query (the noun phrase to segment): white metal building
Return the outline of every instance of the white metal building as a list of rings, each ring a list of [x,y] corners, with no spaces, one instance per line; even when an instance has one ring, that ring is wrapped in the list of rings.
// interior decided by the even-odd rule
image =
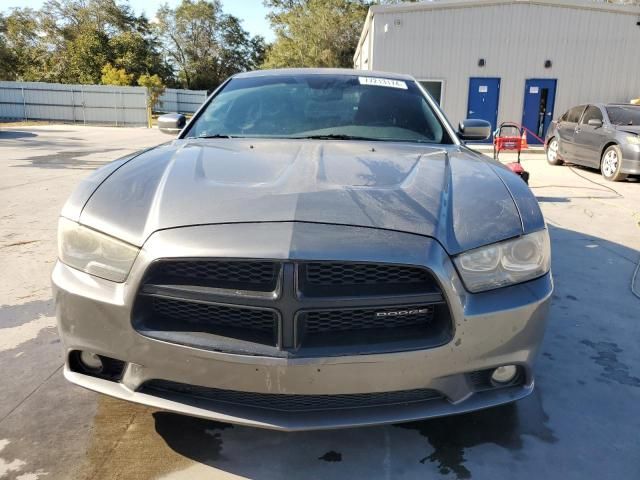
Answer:
[[[456,124],[464,118],[483,118],[495,124],[505,121],[514,121],[543,136],[551,120],[572,106],[590,102],[626,102],[640,96],[640,8],[575,0],[436,0],[432,2],[376,6],[370,8],[354,58],[354,66],[358,69],[408,73],[417,78],[442,106],[451,121]]]

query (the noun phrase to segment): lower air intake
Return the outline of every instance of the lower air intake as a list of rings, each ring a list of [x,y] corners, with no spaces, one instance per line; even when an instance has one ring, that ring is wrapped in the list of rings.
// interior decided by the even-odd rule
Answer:
[[[204,387],[159,380],[153,380],[145,384],[141,389],[145,393],[163,397],[173,394],[185,395],[220,403],[232,404],[238,406],[289,412],[301,412],[372,407],[416,403],[437,399],[442,397],[437,391],[429,389],[421,389],[387,392],[332,395],[295,395],[245,392]]]

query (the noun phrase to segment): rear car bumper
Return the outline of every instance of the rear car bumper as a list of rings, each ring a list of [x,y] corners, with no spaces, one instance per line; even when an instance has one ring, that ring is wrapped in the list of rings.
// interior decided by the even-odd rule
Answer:
[[[406,421],[471,411],[517,400],[533,391],[533,364],[543,336],[549,301],[553,289],[551,273],[527,283],[480,294],[467,294],[448,255],[436,241],[421,236],[361,228],[324,225],[275,223],[192,227],[158,232],[152,236],[142,250],[126,283],[118,284],[91,276],[59,263],[52,272],[59,328],[68,355],[64,374],[71,382],[101,393],[171,411],[227,422],[284,430],[303,430],[346,427]],[[222,347],[197,331],[181,332],[160,338],[134,327],[135,305],[149,265],[159,258],[228,258],[365,262],[424,266],[438,282],[451,314],[447,338],[418,348],[411,342],[336,354],[332,349],[294,350],[271,354],[268,350],[244,351]],[[87,351],[124,362],[122,374],[112,379],[99,378],[74,367],[72,352]],[[519,381],[508,387],[494,388],[486,382],[486,372],[507,363],[519,366]]]

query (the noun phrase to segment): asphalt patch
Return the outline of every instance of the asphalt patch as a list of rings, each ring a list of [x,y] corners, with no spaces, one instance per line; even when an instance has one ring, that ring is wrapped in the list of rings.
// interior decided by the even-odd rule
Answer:
[[[341,462],[342,460],[342,454],[338,452],[334,451],[329,451],[317,459],[322,460],[328,462]]]
[[[590,357],[595,363],[604,368],[604,372],[601,376],[604,380],[614,381],[620,384],[636,387],[640,387],[640,378],[630,375],[628,366],[619,361],[618,355],[624,351],[616,344],[612,342],[605,342],[603,341],[595,342],[588,340],[582,340],[581,343],[595,350],[596,355]]]

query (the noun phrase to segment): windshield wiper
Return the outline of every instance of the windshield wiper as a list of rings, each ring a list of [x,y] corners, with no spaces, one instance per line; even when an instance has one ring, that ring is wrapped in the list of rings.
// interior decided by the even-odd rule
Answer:
[[[197,138],[204,139],[210,139],[223,138],[227,139],[236,138],[242,138],[240,137],[224,134],[212,134],[210,135],[202,135],[197,137]]]
[[[368,137],[358,136],[343,134],[318,134],[316,135],[312,135],[296,137],[291,137],[298,139],[306,139],[329,140],[354,140],[377,141],[384,141],[384,139],[379,139]]]

